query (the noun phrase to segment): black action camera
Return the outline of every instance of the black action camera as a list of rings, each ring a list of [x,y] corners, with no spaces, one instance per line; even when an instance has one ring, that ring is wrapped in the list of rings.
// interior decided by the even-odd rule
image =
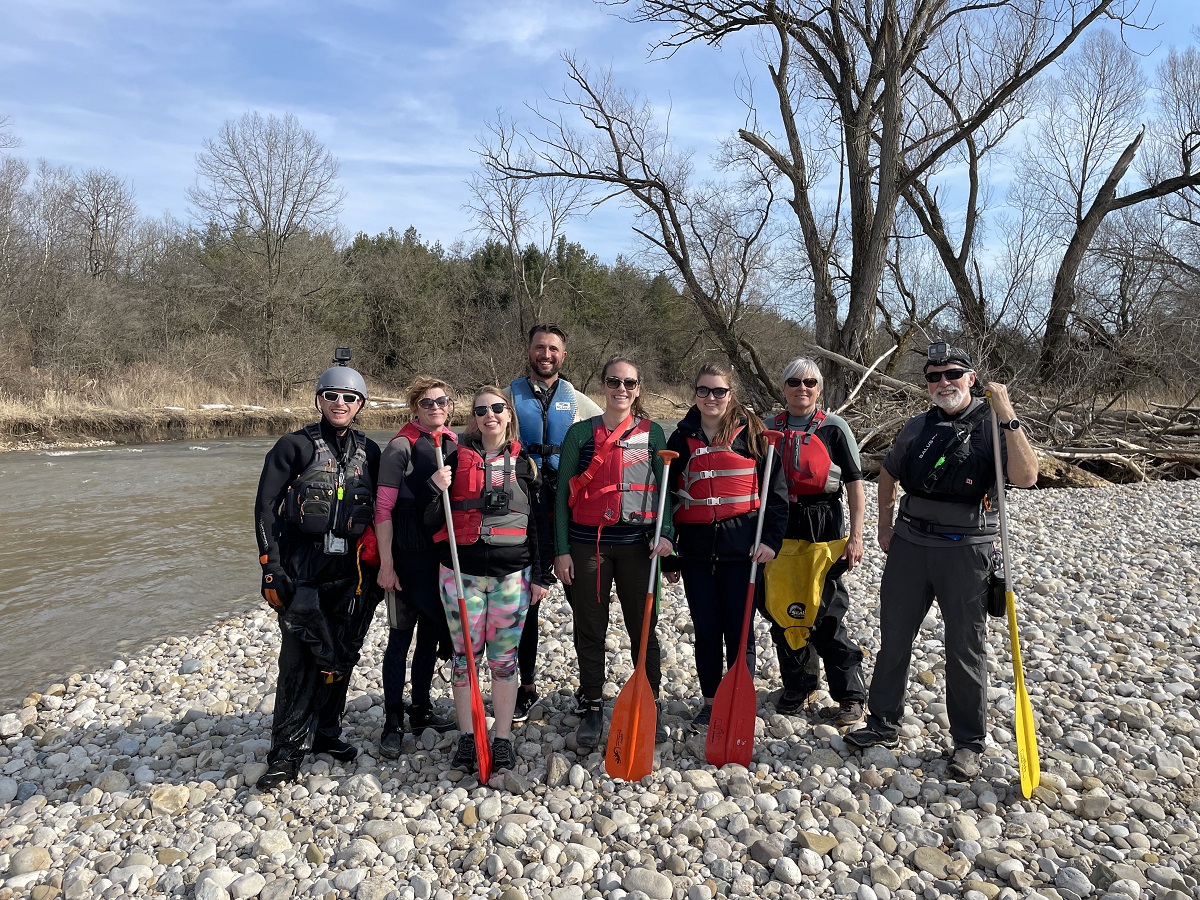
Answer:
[[[337,347],[334,352],[333,362],[338,365],[347,365],[351,359],[352,354],[350,348],[346,347]]]
[[[485,512],[491,515],[506,515],[509,511],[509,494],[506,490],[490,489],[484,494],[484,508]]]
[[[928,351],[928,361],[936,365],[941,365],[947,363],[949,356],[949,348],[948,343],[944,341],[930,343]]]

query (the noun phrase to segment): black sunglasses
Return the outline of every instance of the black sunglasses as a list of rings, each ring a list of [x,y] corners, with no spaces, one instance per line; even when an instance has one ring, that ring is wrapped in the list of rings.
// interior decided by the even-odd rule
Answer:
[[[639,379],[635,378],[627,378],[623,379],[613,376],[608,376],[604,378],[604,384],[609,388],[614,390],[624,386],[627,390],[631,390],[639,386]]]
[[[418,406],[423,409],[428,410],[432,410],[435,408],[446,408],[452,403],[451,399],[444,395],[436,398],[423,398],[418,401]]]
[[[346,393],[330,390],[326,390],[321,393],[321,397],[326,401],[331,403],[336,402],[340,399],[344,404],[352,404],[361,400],[360,396],[355,393]]]
[[[712,397],[719,400],[724,398],[729,394],[731,389],[727,387],[712,387],[699,385],[694,388],[696,397],[706,398],[711,394]]]
[[[925,372],[925,380],[930,384],[937,384],[944,378],[949,381],[957,380],[961,378],[971,370],[958,368],[937,372]]]
[[[489,411],[497,415],[503,413],[508,407],[506,403],[502,402],[496,402],[489,405],[481,405],[473,407],[473,412],[476,417],[483,417],[487,415]]]
[[[789,388],[797,388],[802,385],[811,389],[817,387],[819,382],[817,378],[810,377],[804,378],[788,378],[785,382]]]

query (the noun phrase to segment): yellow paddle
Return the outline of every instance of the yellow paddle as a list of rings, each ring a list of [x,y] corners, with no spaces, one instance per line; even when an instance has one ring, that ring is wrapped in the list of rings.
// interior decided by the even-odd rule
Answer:
[[[1024,680],[1010,562],[1005,491],[1005,483],[997,414],[993,405],[991,411],[992,439],[997,481],[998,506],[1008,625],[1015,686],[1015,713],[1018,760],[1023,795],[1028,799],[1040,782],[1040,767],[1034,718]],[[993,397],[988,392],[989,403]]]

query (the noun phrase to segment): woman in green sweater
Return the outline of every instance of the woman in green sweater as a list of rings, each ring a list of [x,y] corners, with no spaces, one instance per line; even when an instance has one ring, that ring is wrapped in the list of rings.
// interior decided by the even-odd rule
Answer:
[[[641,380],[638,369],[629,359],[614,357],[605,364],[601,377],[605,406],[602,415],[574,424],[566,434],[561,450],[555,520],[555,574],[570,590],[580,681],[577,712],[583,717],[575,736],[578,747],[589,750],[598,746],[603,730],[603,689],[606,681],[604,645],[609,623],[609,603],[614,582],[637,664],[637,648],[652,557],[672,554],[670,522],[665,522],[658,546],[651,547],[658,507],[658,491],[664,477],[662,461],[656,454],[667,446],[663,430],[646,416],[640,401]],[[656,631],[652,626],[647,647],[646,674],[656,696],[660,693],[661,657]],[[667,737],[660,718],[655,738],[660,741]],[[657,612],[651,607],[652,625],[656,624]]]

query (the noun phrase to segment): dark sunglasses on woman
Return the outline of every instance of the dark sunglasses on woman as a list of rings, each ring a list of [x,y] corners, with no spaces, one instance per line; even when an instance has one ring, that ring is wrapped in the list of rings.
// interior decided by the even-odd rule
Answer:
[[[639,380],[636,378],[626,378],[622,379],[614,376],[608,376],[604,378],[604,384],[609,388],[615,390],[623,386],[629,391],[639,386]]]
[[[711,387],[700,385],[695,387],[695,396],[702,398],[706,398],[711,394],[712,397],[719,400],[724,398],[729,394],[731,389],[727,387]]]
[[[805,378],[788,378],[785,383],[790,388],[796,389],[802,385],[811,389],[817,387],[818,383],[818,379],[813,377],[807,377]]]
[[[496,402],[489,405],[481,405],[473,407],[473,412],[476,417],[483,417],[487,415],[489,410],[496,415],[500,415],[508,408],[506,403],[500,402]]]
[[[452,401],[448,396],[443,395],[435,398],[423,398],[418,401],[419,407],[426,410],[432,410],[435,408],[445,408],[449,406]]]

